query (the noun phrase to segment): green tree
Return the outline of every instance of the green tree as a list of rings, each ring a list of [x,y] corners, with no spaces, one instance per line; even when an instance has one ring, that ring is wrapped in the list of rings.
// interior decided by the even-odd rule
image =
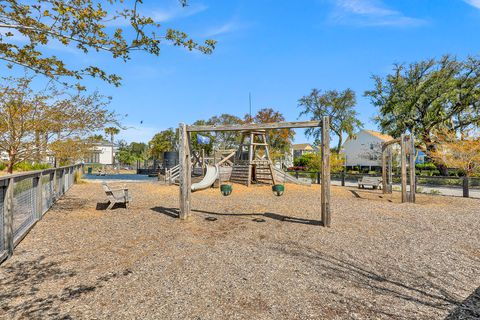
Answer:
[[[164,152],[169,151],[173,151],[177,150],[178,140],[178,131],[176,131],[172,128],[168,129],[160,132],[154,135],[154,136],[150,141],[148,145],[149,147],[149,153],[151,157],[158,159],[162,157]]]
[[[49,54],[46,48],[53,43],[57,43],[85,54],[92,52],[107,52],[112,58],[128,61],[134,52],[140,51],[159,56],[162,44],[166,43],[209,54],[215,48],[215,41],[207,40],[202,44],[197,43],[181,31],[169,28],[163,29],[152,16],[141,14],[143,1],[139,0],[126,1],[120,0],[101,1],[97,0],[42,0],[22,1],[10,0],[0,2],[0,29],[5,31],[0,35],[0,59],[6,62],[8,67],[15,65],[24,67],[58,81],[67,78],[72,78],[80,81],[86,76],[96,77],[118,86],[121,79],[118,75],[107,73],[101,66],[89,65],[81,67],[66,64],[64,60],[54,55]],[[179,0],[182,7],[187,5],[187,0]],[[20,42],[15,40],[19,36],[25,40]]]
[[[330,116],[330,128],[338,138],[338,142],[336,150],[337,152],[342,148],[344,133],[350,138],[363,125],[358,118],[358,114],[354,109],[356,102],[356,96],[354,91],[350,89],[345,90],[340,92],[336,90],[329,90],[322,94],[319,90],[313,89],[310,94],[299,99],[298,104],[302,109],[300,116],[306,115],[312,120],[321,120],[325,116]],[[317,143],[320,141],[321,129],[317,128],[310,128],[305,131],[307,137],[314,137]]]
[[[372,103],[379,111],[375,119],[382,131],[398,138],[403,132],[413,132],[416,136],[418,147],[425,151],[428,156],[437,150],[438,142],[436,138],[439,132],[448,131],[461,136],[461,132],[480,125],[480,60],[472,57],[462,61],[450,56],[445,56],[438,60],[432,59],[413,63],[407,66],[399,64],[394,65],[393,73],[385,77],[375,76],[373,78],[375,85],[373,89],[365,92],[365,96],[369,97]],[[445,175],[446,166],[439,168]]]
[[[148,159],[148,146],[144,143],[133,142],[128,144],[124,141],[120,141],[118,144],[117,158],[119,163],[133,165],[137,161],[142,161]]]
[[[137,159],[142,160],[146,160],[148,157],[148,146],[146,143],[140,142],[131,142],[129,146],[129,148],[131,152]]]
[[[214,137],[214,147],[217,149],[234,149],[238,147],[239,143],[240,136],[239,132],[231,131],[227,131],[223,132],[219,131],[220,132],[215,132]],[[219,116],[214,116],[207,120],[206,124],[211,125],[229,125],[240,124],[245,123],[238,117],[233,115],[227,114],[223,114]]]

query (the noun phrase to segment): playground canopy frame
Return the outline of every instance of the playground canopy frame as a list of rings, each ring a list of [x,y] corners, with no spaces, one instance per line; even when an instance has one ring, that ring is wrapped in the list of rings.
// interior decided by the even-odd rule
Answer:
[[[382,143],[382,189],[384,194],[392,193],[392,184],[393,180],[392,173],[392,147],[395,143],[400,145],[401,171],[401,199],[402,203],[408,202],[415,203],[416,199],[415,195],[416,191],[415,162],[415,152],[414,135],[412,134],[408,135],[402,134],[400,138],[395,139]],[[410,145],[408,149],[409,171],[410,192],[407,193],[407,140]]]
[[[258,124],[224,125],[211,126],[207,125],[193,125],[189,126],[184,123],[179,123],[179,151],[180,179],[180,208],[179,219],[187,219],[191,211],[191,151],[190,144],[191,138],[190,136],[192,132],[236,131],[261,130],[291,129],[296,128],[312,128],[317,127],[321,128],[321,152],[322,156],[321,199],[321,218],[323,226],[330,227],[331,223],[330,196],[330,140],[329,131],[330,125],[329,116],[324,116],[321,121],[282,122]]]

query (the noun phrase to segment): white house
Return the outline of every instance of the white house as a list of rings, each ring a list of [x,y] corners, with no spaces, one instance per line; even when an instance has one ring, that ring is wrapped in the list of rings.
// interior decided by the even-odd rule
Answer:
[[[382,143],[393,139],[391,136],[370,130],[361,130],[352,138],[348,138],[343,145],[342,152],[345,155],[347,167],[353,167],[355,166],[372,168],[381,166],[382,156],[381,149]]]
[[[114,159],[116,151],[115,145],[110,142],[106,141],[102,141],[94,145],[93,150],[89,157],[85,158],[85,163],[92,164],[112,165],[114,163]]]

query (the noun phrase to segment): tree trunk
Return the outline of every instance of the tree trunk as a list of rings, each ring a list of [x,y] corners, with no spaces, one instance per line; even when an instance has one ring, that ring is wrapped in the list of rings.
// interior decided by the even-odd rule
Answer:
[[[337,147],[337,153],[341,153],[340,152],[342,146],[343,138],[341,134],[338,135],[339,139]]]
[[[436,151],[436,146],[429,138],[425,138],[423,139],[426,145],[426,150],[425,150],[428,157],[432,152]],[[440,175],[444,176],[448,176],[448,169],[444,164],[434,161],[435,164],[440,173]]]
[[[14,153],[9,152],[9,159],[7,167],[7,172],[10,174],[12,174],[16,159],[16,154]]]
[[[35,134],[35,162],[40,163],[41,163],[42,160],[41,155],[41,136],[40,132],[36,131]]]

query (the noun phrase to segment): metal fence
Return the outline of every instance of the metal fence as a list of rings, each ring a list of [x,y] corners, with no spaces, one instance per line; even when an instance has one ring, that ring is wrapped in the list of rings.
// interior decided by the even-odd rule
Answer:
[[[82,170],[81,165],[74,165],[65,167],[9,175],[0,177],[0,263],[13,254],[14,247],[21,241],[34,225],[50,208],[74,183],[76,173]]]
[[[467,179],[465,177],[445,176],[434,176],[416,175],[416,181],[417,193],[442,194],[452,196],[460,196],[474,198],[480,198],[480,177],[471,177]],[[343,186],[352,186],[357,185],[357,181],[364,176],[374,176],[381,177],[381,173],[373,174],[346,173],[340,172],[338,173],[331,173],[331,181]],[[308,182],[320,184],[320,172],[312,171],[289,171],[290,174],[298,179]],[[393,179],[393,184],[400,184],[400,176],[394,174]]]

